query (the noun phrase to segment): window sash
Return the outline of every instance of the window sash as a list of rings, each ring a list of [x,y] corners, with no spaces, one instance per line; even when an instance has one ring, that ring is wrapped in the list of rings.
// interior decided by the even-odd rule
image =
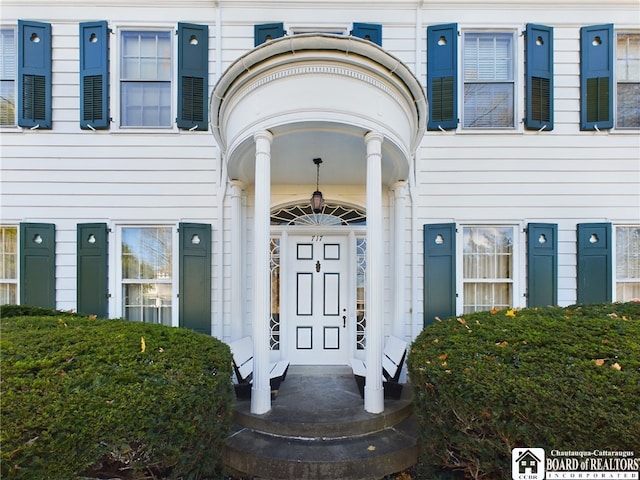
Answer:
[[[15,29],[9,28],[1,28],[0,33],[0,125],[5,126],[14,126],[16,123],[16,89],[17,67],[17,56],[16,33]]]
[[[170,31],[122,31],[121,36],[120,81],[121,127],[163,127],[170,128],[172,124],[172,90],[171,86],[172,72],[172,47]]]
[[[18,250],[17,227],[0,227],[0,304],[18,304]]]
[[[480,32],[468,32],[464,34],[463,53],[463,80],[464,84],[463,117],[463,128],[513,128],[515,124],[515,85],[514,38],[512,33]]]
[[[143,227],[123,227],[121,231],[120,254],[122,268],[121,279],[123,316],[129,320],[172,325],[173,293],[173,235],[171,227],[161,226],[145,226]]]
[[[616,294],[616,301],[629,301],[633,299],[640,298],[640,226],[617,226],[616,231],[615,280]]]
[[[509,226],[469,226],[463,228],[463,263],[462,267],[463,275],[463,309],[465,313],[487,310],[507,308],[513,305],[514,277],[514,228]]]
[[[640,34],[630,33],[619,33],[617,37],[616,60],[616,86],[617,90],[616,99],[616,128],[640,128]]]

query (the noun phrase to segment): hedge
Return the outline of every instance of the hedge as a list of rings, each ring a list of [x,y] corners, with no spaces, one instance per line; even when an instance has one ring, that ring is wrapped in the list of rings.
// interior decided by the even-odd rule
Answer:
[[[221,450],[230,431],[232,410],[231,355],[228,346],[212,337],[184,329],[122,320],[106,320],[54,311],[26,310],[39,316],[20,316],[24,311],[14,306],[3,306],[0,312],[2,377],[1,477],[9,479],[135,478],[171,478],[192,479],[222,478]]]
[[[422,478],[511,479],[511,449],[518,447],[538,447],[547,450],[638,450],[640,426],[640,303],[622,303],[482,312],[445,320],[426,327],[412,344],[407,362],[409,375],[415,391],[415,406],[421,428],[422,453],[419,468]]]

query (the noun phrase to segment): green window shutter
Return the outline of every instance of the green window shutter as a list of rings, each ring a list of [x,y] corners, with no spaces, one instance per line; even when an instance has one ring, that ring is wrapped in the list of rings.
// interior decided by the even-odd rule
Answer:
[[[382,45],[382,25],[378,24],[362,23],[357,23],[357,22],[353,24],[353,29],[350,35],[370,41],[380,46]]]
[[[577,237],[577,304],[612,302],[612,228],[610,223],[588,223],[578,224]]]
[[[457,51],[458,27],[456,23],[450,24],[431,26],[427,28],[427,95],[429,107],[429,116],[427,126],[427,130],[447,130],[456,129],[458,124],[457,103]]]
[[[20,304],[25,305],[52,308],[56,307],[55,290],[55,225],[40,223],[20,223]]]
[[[207,106],[208,94],[208,26],[183,23],[178,23],[178,30],[178,111],[177,126],[181,129],[207,131],[208,127],[208,110]]]
[[[259,24],[254,26],[254,46],[258,46],[270,40],[282,37],[285,35],[284,27],[284,23],[270,23],[266,24]]]
[[[179,223],[179,320],[180,326],[211,335],[211,226],[207,224]]]
[[[526,110],[525,125],[527,129],[544,130],[553,130],[554,98],[553,65],[554,61],[553,54],[554,50],[553,43],[553,28],[541,25],[527,24],[526,29]]]
[[[580,53],[581,89],[580,94],[581,98],[580,129],[585,130],[607,129],[613,127],[613,71],[614,53],[613,24],[590,26],[581,28],[581,48]]]
[[[456,224],[430,224],[424,225],[424,317],[423,322],[425,326],[434,322],[435,316],[443,319],[456,315],[456,250],[455,246]]]
[[[102,318],[108,318],[108,228],[106,223],[88,223],[77,225],[77,311],[86,314],[94,314]]]
[[[18,55],[18,125],[27,128],[52,129],[52,60],[51,25],[47,23],[19,20],[18,25],[19,36]]]
[[[557,224],[529,223],[527,230],[528,237],[527,246],[527,258],[528,262],[527,271],[527,307],[557,305],[558,263],[558,249]]]
[[[108,129],[110,125],[109,110],[109,73],[108,69],[109,61],[109,36],[110,32],[106,20],[96,22],[87,22],[79,24],[80,48],[80,129]]]

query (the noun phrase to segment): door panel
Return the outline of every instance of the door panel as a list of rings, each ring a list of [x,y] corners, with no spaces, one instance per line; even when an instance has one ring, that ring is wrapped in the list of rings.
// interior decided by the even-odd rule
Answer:
[[[291,283],[295,282],[295,288],[284,286],[282,296],[292,296],[288,301],[290,314],[286,327],[289,339],[288,358],[292,364],[344,365],[348,364],[349,337],[351,330],[347,322],[349,309],[347,292],[348,280],[348,237],[316,236],[289,236],[289,260],[288,264],[291,268],[289,278]]]

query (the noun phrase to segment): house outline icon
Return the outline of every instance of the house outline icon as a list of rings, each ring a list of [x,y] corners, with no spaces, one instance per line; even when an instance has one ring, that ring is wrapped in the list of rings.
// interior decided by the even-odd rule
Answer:
[[[518,466],[518,470],[520,474],[528,474],[526,473],[534,474],[538,474],[538,466],[542,461],[529,450],[525,450],[516,460]],[[528,471],[526,470],[531,469]]]

